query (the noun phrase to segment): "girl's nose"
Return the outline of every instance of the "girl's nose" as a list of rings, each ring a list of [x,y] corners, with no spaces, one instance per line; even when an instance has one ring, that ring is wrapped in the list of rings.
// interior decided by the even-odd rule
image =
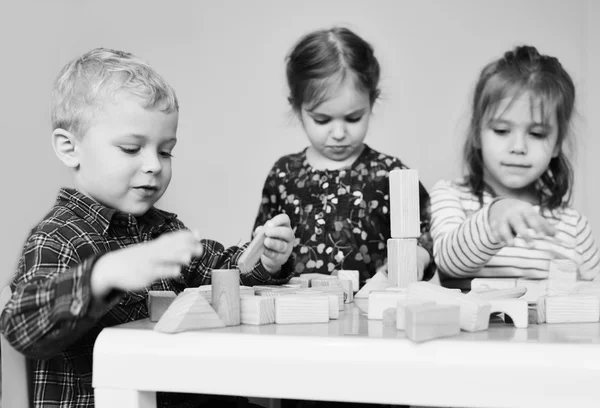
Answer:
[[[343,139],[345,136],[345,126],[342,122],[336,121],[334,121],[332,130],[331,134],[334,139],[339,140]]]
[[[520,132],[517,132],[511,139],[511,141],[510,152],[516,154],[526,154],[527,152],[527,144],[526,135]]]

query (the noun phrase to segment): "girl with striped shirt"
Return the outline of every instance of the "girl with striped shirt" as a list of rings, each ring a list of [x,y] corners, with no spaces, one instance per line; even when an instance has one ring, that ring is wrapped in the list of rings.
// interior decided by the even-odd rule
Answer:
[[[558,256],[572,259],[578,263],[581,280],[593,280],[600,270],[600,258],[588,219],[569,205],[574,172],[564,149],[571,136],[569,129],[575,101],[575,89],[572,79],[556,58],[541,54],[532,46],[520,46],[483,68],[475,88],[470,126],[464,147],[465,177],[455,181],[441,180],[431,189],[431,232],[434,243],[434,257],[443,286],[469,289],[471,278],[547,278],[550,260]]]

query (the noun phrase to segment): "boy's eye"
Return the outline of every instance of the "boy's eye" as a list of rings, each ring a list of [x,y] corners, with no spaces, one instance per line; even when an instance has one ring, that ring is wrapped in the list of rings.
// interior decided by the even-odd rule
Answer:
[[[160,155],[164,157],[171,158],[174,156],[169,152],[165,151],[162,152],[160,152]]]
[[[362,116],[357,116],[359,117],[348,117],[347,116],[346,121],[350,123],[355,123],[359,122],[362,118]]]
[[[120,148],[124,153],[129,154],[133,154],[137,153],[140,149],[139,147],[127,146],[120,146]]]

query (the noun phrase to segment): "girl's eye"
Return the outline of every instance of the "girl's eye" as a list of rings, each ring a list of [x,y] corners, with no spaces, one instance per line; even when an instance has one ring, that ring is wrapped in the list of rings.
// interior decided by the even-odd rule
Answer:
[[[539,132],[530,132],[531,135],[536,138],[542,139],[546,137],[547,135],[545,133]]]
[[[327,118],[325,119],[321,119],[313,118],[313,119],[317,124],[322,125],[329,123],[331,119]]]
[[[120,146],[120,148],[124,153],[129,154],[133,154],[137,153],[140,149],[139,147],[126,147]]]
[[[346,121],[350,123],[355,123],[359,122],[362,118],[362,116],[357,116],[359,117],[350,117],[346,118]]]
[[[500,135],[504,135],[510,132],[509,131],[508,129],[498,128],[494,128],[496,129],[492,129],[495,134]]]

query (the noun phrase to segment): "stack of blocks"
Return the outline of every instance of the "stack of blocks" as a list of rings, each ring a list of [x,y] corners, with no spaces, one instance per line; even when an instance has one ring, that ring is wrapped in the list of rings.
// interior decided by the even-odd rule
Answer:
[[[417,281],[417,240],[420,235],[419,185],[418,171],[409,169],[403,170],[391,170],[389,175],[391,236],[387,243],[388,261],[388,281],[391,286],[406,288],[411,283]]]

